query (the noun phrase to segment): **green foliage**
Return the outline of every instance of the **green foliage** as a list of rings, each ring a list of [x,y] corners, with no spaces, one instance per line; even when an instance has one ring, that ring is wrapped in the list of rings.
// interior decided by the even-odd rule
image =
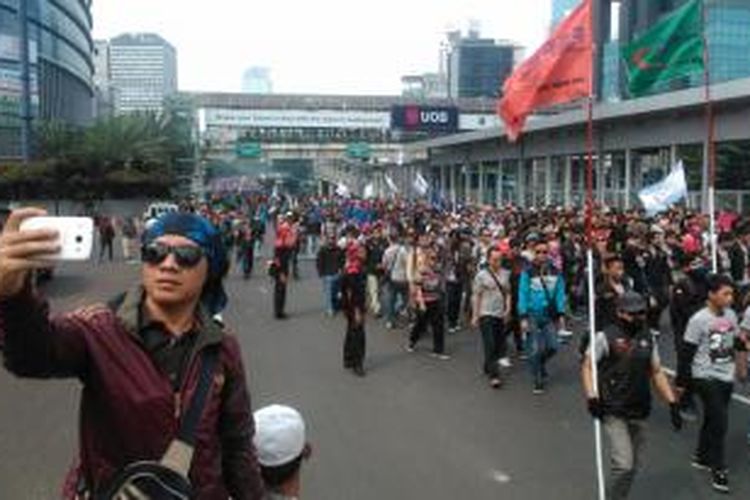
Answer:
[[[184,164],[186,158],[192,157],[192,106],[183,98],[168,102],[163,113],[139,113],[99,119],[88,128],[80,129],[58,122],[42,122],[36,130],[39,160],[31,165],[0,165],[0,197],[47,197],[91,201],[107,198],[119,198],[143,195],[160,196],[168,195],[175,182],[175,169],[179,159]]]

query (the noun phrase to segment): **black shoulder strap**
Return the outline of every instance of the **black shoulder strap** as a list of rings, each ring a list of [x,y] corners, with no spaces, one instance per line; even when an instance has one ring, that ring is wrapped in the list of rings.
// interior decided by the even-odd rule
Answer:
[[[492,278],[502,295],[506,293],[506,288],[502,286],[501,282],[499,280],[489,267],[485,268],[489,274]]]
[[[210,347],[205,349],[202,358],[202,363],[200,376],[197,388],[190,403],[187,411],[184,415],[177,435],[177,439],[192,446],[195,442],[195,433],[198,423],[203,412],[212,383],[215,369],[219,355],[219,347]]]

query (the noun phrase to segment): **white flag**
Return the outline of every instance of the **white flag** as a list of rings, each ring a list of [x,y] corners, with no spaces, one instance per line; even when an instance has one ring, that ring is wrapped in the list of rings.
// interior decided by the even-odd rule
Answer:
[[[653,214],[667,210],[674,204],[684,198],[687,198],[688,193],[686,179],[683,164],[681,160],[672,170],[669,175],[659,182],[641,190],[638,195],[645,209],[649,214]]]
[[[425,196],[430,188],[429,184],[420,173],[418,173],[414,182],[414,188],[420,196]]]
[[[363,198],[367,199],[374,198],[375,196],[375,187],[373,183],[370,183],[365,186],[363,193]]]
[[[398,188],[392,178],[387,174],[384,174],[384,179],[388,187],[393,193],[397,193],[399,192]]]
[[[348,187],[344,184],[340,182],[337,186],[337,187],[335,192],[337,196],[348,198],[350,195],[350,191]]]

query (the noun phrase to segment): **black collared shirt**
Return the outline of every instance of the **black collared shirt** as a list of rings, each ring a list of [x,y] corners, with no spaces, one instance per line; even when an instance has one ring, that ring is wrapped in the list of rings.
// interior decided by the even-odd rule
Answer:
[[[154,363],[162,372],[168,376],[175,391],[179,390],[181,383],[198,335],[197,327],[195,326],[189,331],[180,336],[174,335],[168,331],[162,323],[149,318],[142,305],[139,317],[139,335],[143,341],[144,346]]]

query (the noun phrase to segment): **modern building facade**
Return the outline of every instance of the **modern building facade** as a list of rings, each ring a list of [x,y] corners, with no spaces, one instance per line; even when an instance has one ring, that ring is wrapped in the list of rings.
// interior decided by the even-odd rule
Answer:
[[[110,40],[110,64],[111,82],[116,90],[115,112],[119,114],[141,111],[162,111],[165,98],[176,93],[178,88],[177,73],[177,53],[175,48],[159,35],[150,33],[138,33],[134,34],[124,34]]]
[[[502,128],[480,130],[415,144],[410,147],[426,152],[427,160],[416,165],[438,193],[455,202],[498,204],[512,203],[525,207],[554,205],[580,206],[584,203],[587,152],[586,139],[587,122],[585,110],[578,109],[530,121],[520,143],[509,143]],[[708,145],[703,88],[691,88],[643,98],[610,103],[600,103],[595,106],[594,188],[596,199],[613,207],[638,207],[638,190],[663,178],[679,160],[685,165],[691,207],[705,209],[708,184]],[[716,178],[717,208],[750,213],[750,125],[750,77],[714,85],[712,89],[716,122]]]
[[[512,72],[518,47],[513,44],[480,37],[478,31],[470,31],[467,37],[463,37],[458,33],[449,34],[449,45],[447,53],[447,72],[448,94],[450,98],[495,98],[500,95],[503,84]]]
[[[242,80],[242,93],[263,94],[269,94],[273,93],[273,84],[271,76],[271,69],[266,67],[250,67],[244,72]]]
[[[92,21],[90,0],[0,0],[0,158],[20,158],[23,152],[22,141],[24,124],[28,131],[29,154],[33,154],[34,142],[32,132],[36,123],[48,120],[57,120],[76,125],[85,125],[92,119],[93,93],[92,77],[93,73],[93,42],[91,36]],[[28,85],[24,84],[22,66],[25,32],[28,36],[28,58],[29,62]],[[23,116],[24,88],[28,88],[29,113]],[[21,19],[25,8],[27,22],[24,31]]]

